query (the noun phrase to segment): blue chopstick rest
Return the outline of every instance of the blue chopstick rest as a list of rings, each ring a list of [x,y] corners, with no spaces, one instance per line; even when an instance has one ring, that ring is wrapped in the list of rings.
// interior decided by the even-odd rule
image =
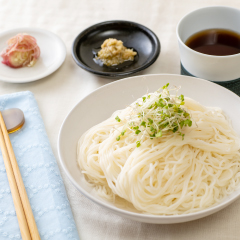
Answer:
[[[0,111],[10,108],[18,108],[23,111],[25,118],[25,123],[22,129],[17,132],[10,135],[11,142],[16,156],[23,180],[29,199],[40,235],[42,240],[77,240],[79,239],[69,203],[61,176],[47,136],[43,122],[34,96],[31,92],[27,91],[0,96]],[[21,239],[20,231],[8,181],[1,153],[0,156],[0,240]]]

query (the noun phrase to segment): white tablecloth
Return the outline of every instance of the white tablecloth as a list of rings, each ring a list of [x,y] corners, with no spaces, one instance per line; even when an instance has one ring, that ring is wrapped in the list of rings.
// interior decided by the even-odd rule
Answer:
[[[0,31],[20,27],[31,27],[44,28],[55,33],[61,37],[67,46],[67,57],[61,68],[51,75],[41,80],[25,84],[13,84],[0,82],[0,94],[29,90],[33,92],[38,102],[39,106],[54,153],[57,159],[57,138],[60,127],[67,114],[79,100],[97,88],[113,81],[108,79],[100,78],[81,69],[74,62],[71,55],[71,45],[76,35],[84,29],[98,22],[109,20],[128,20],[140,23],[154,31],[161,41],[161,51],[160,56],[153,66],[145,70],[142,74],[165,73],[180,74],[180,62],[176,34],[176,26],[179,20],[187,13],[198,8],[213,5],[225,5],[240,8],[239,0],[164,0],[134,0],[124,1],[118,0],[112,1],[106,0],[16,0],[0,0]],[[115,215],[93,203],[78,192],[62,171],[65,185],[81,240],[104,239],[108,240],[133,239],[161,239],[168,240],[175,239],[182,240],[189,239],[193,240],[212,239],[224,240],[229,239],[240,239],[240,200],[218,213],[202,219],[187,223],[171,225],[157,225],[135,222]]]

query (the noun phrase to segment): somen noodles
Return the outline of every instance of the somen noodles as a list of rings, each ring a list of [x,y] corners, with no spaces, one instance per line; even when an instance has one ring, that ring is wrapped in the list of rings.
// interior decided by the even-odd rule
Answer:
[[[83,134],[78,143],[78,163],[87,181],[91,184],[98,195],[110,201],[114,201],[116,196],[131,202],[136,209],[144,213],[168,215],[190,213],[202,210],[220,202],[237,188],[240,180],[240,155],[239,150],[240,142],[239,138],[221,109],[206,107],[191,99],[183,96],[170,95],[167,85],[155,93],[149,94],[139,99],[126,108],[115,112],[110,118],[93,127]]]

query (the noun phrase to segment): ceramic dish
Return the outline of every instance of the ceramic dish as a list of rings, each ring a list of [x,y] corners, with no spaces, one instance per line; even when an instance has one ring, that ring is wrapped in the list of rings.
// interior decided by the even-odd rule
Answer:
[[[149,75],[145,76],[140,76],[124,79],[104,86],[91,93],[77,104],[68,115],[64,121],[60,130],[58,141],[58,150],[61,164],[65,172],[71,181],[78,190],[87,197],[94,202],[121,216],[129,218],[133,220],[149,223],[153,223],[164,224],[186,222],[204,217],[223,209],[239,197],[240,193],[240,189],[236,191],[223,200],[220,204],[199,212],[188,214],[167,216],[143,214],[137,212],[133,209],[118,208],[112,203],[110,203],[94,195],[88,185],[83,181],[83,177],[76,160],[77,152],[77,144],[78,140],[83,133],[91,127],[110,117],[112,113],[116,110],[124,108],[135,100],[148,92],[153,92],[168,82],[172,85],[181,86],[179,93],[192,98],[206,106],[221,107],[225,113],[232,121],[233,127],[240,136],[240,126],[239,122],[240,116],[240,112],[239,108],[240,102],[240,98],[230,91],[212,82],[191,77],[176,75]]]
[[[86,29],[75,38],[72,48],[72,55],[77,65],[86,70],[97,75],[110,78],[125,77],[139,72],[145,69],[154,63],[158,57],[160,52],[160,43],[157,36],[152,31],[146,27],[137,23],[125,21],[107,21],[92,26]],[[137,52],[137,56],[135,56],[134,61],[129,61],[117,66],[108,67],[104,65],[102,66],[94,61],[94,57],[101,48],[102,43],[109,38],[115,38],[118,40],[122,40],[124,45],[128,48],[133,48]]]
[[[7,47],[7,40],[12,37],[20,33],[26,33],[36,38],[37,43],[40,48],[41,53],[39,59],[33,67],[26,67],[15,69],[7,66],[1,63],[0,66],[0,80],[7,82],[16,83],[24,83],[38,80],[45,77],[49,75],[55,71],[61,66],[65,59],[66,55],[66,48],[62,40],[56,35],[48,31],[43,29],[29,28],[17,28],[19,29],[14,29],[6,31],[0,33],[0,52]]]

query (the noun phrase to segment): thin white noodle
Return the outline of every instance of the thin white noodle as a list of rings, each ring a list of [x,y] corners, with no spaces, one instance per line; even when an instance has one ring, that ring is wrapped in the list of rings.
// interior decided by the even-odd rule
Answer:
[[[206,108],[190,98],[185,98],[185,105],[195,123],[193,127],[182,129],[185,136],[184,140],[177,134],[166,134],[159,138],[150,139],[146,136],[142,136],[140,147],[136,148],[136,143],[139,139],[139,135],[128,134],[129,129],[117,142],[116,138],[123,129],[123,121],[117,122],[114,117],[118,116],[122,119],[126,119],[131,111],[131,107],[115,112],[110,118],[88,130],[80,139],[78,145],[78,163],[88,182],[92,184],[98,195],[112,202],[118,196],[132,203],[135,208],[144,213],[169,215],[190,213],[202,210],[219,202],[237,188],[240,180],[240,155],[239,151],[240,141],[227,119],[219,108]]]

